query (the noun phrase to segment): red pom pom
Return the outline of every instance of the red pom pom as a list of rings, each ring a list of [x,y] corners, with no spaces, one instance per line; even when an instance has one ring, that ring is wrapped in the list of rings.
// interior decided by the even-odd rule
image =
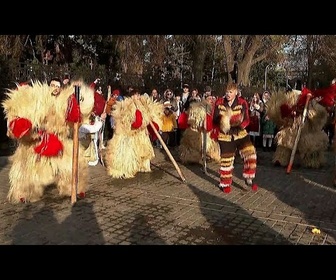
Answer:
[[[189,127],[188,122],[188,114],[186,112],[182,112],[179,117],[178,120],[178,127],[181,129],[187,129]]]
[[[41,140],[40,144],[34,148],[35,152],[36,153],[42,156],[52,157],[55,156],[61,155],[63,150],[63,145],[62,143],[55,134],[45,133],[44,133]]]
[[[79,122],[80,122],[81,118],[80,108],[78,103],[74,94],[68,98],[68,105],[66,115],[66,120],[69,122],[74,122],[72,123]]]
[[[131,124],[133,125],[131,125],[133,129],[139,129],[137,128],[141,127],[143,118],[142,117],[141,111],[137,109],[135,113],[135,121]]]
[[[32,127],[32,125],[31,121],[25,118],[16,118],[9,123],[9,128],[14,136],[19,139],[28,134]]]

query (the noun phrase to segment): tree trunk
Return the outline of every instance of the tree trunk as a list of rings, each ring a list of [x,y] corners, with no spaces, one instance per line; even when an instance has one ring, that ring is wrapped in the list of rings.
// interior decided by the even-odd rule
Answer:
[[[206,36],[204,35],[196,35],[198,36],[193,36],[194,38],[193,59],[193,65],[194,83],[198,85],[202,83],[204,73],[203,68],[204,70],[204,65],[206,54]]]
[[[239,73],[240,71],[238,82],[239,85],[245,86],[249,86],[250,80],[250,73],[252,65],[252,54],[247,54],[244,58],[244,60],[238,65]]]

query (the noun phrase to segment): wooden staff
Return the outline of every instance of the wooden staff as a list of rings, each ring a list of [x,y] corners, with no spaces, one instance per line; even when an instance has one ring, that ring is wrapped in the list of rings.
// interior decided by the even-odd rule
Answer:
[[[181,171],[175,160],[169,150],[162,138],[161,136],[158,132],[156,128],[152,122],[151,120],[150,123],[150,124],[154,132],[158,138],[162,146],[166,152],[168,156],[172,162],[180,177],[183,182],[186,182],[186,180]]]
[[[291,155],[289,163],[287,167],[287,173],[288,175],[291,171],[295,156],[297,148],[298,143],[300,139],[301,132],[304,125],[307,114],[308,107],[310,99],[311,99],[312,95],[313,94],[309,93],[307,95],[303,113],[301,122],[298,129],[294,144]]]
[[[203,122],[202,139],[202,154],[203,166],[203,170],[206,175],[208,175],[207,168],[207,109],[208,105],[206,103],[205,106],[205,117]]]
[[[151,126],[153,130],[167,154],[174,166],[178,173],[180,177],[183,182],[186,182],[186,180],[181,171],[179,167],[169,150],[162,138],[161,136],[154,125],[152,121],[150,121],[150,126]],[[145,107],[141,99],[139,99],[143,106]],[[136,103],[133,101],[136,107],[137,107]]]
[[[71,202],[72,204],[76,203],[77,199],[78,179],[78,165],[79,145],[79,121],[78,121],[74,123],[73,140],[73,147],[72,168],[72,183],[71,198]],[[78,105],[79,107],[80,97],[80,87],[77,85],[75,85],[75,97]]]
[[[336,187],[336,132],[336,104],[334,103],[332,111],[333,117],[332,121],[333,129],[334,133],[331,146],[332,150],[332,151],[334,154],[334,173],[333,186]]]

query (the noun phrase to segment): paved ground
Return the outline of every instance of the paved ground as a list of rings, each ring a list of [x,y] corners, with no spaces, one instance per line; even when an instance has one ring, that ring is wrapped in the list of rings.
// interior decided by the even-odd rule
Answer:
[[[2,219],[0,226],[0,244],[102,244],[125,245],[134,244],[201,245],[264,244],[323,245],[336,244],[336,189],[332,187],[334,172],[334,155],[330,152],[326,152],[327,164],[319,170],[302,169],[295,165],[291,173],[287,174],[285,168],[273,166],[271,162],[272,153],[258,151],[259,164],[257,178],[259,189],[256,193],[246,189],[241,178],[242,164],[239,158],[236,164],[233,191],[229,194],[222,193],[216,186],[218,182],[218,164],[208,163],[209,176],[206,176],[198,165],[183,165],[177,162],[187,182],[182,181],[170,160],[160,150],[155,149],[157,156],[152,165],[153,173],[137,174],[136,178],[124,180],[109,178],[101,165],[91,167],[90,189],[85,199],[79,200],[72,206],[69,198],[63,199],[56,197],[54,187],[46,192],[44,199],[38,202],[14,205],[7,202],[6,197],[9,186],[8,177],[9,166],[7,157],[0,157],[0,211]],[[313,227],[320,229],[320,234],[312,234]]]

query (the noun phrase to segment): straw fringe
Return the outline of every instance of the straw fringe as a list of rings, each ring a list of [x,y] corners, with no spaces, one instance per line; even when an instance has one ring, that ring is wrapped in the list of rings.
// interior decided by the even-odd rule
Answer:
[[[71,196],[72,166],[72,158],[73,142],[71,138],[72,132],[72,125],[66,123],[65,118],[68,97],[74,92],[72,87],[65,88],[58,97],[52,96],[51,89],[48,84],[37,81],[32,83],[32,86],[23,86],[6,92],[6,98],[2,103],[4,110],[6,119],[10,121],[17,117],[27,118],[32,122],[34,130],[44,130],[49,133],[55,133],[61,141],[64,147],[62,156],[52,157],[40,157],[34,152],[34,148],[39,141],[36,133],[31,133],[30,137],[26,137],[17,140],[18,146],[15,152],[10,159],[12,163],[9,173],[10,188],[7,195],[7,199],[13,203],[18,203],[22,197],[27,202],[34,202],[42,199],[45,189],[50,185],[55,185],[58,190],[59,196]],[[87,85],[83,84],[81,88],[81,100],[80,104],[83,119],[88,118],[92,110],[94,101],[93,92]],[[84,156],[84,148],[80,144],[79,151],[79,165],[80,175],[77,193],[88,191],[87,181],[88,175],[88,166]]]
[[[185,130],[181,139],[179,150],[179,156],[180,160],[184,163],[202,163],[202,132],[204,119],[206,118],[205,105],[206,107],[206,101],[201,102],[192,102],[188,110],[188,121],[189,127]],[[206,136],[207,140],[206,153],[209,158],[219,163],[220,161],[220,154],[219,145],[217,141],[213,140],[210,136],[210,132],[207,132]],[[207,113],[211,113],[211,106],[207,106]]]
[[[115,121],[115,129],[113,137],[108,142],[104,159],[108,174],[114,178],[131,178],[135,176],[137,172],[151,172],[150,162],[155,156],[154,150],[150,141],[149,134],[147,128],[151,121],[153,121],[162,127],[161,117],[164,111],[163,104],[151,101],[148,97],[141,96],[139,101],[131,98],[126,98],[125,100],[116,102],[112,112],[112,115]],[[135,112],[137,109],[141,111],[143,119],[142,126],[138,129],[132,129],[131,125],[135,117]]]
[[[309,103],[307,110],[307,115],[301,133],[297,148],[297,155],[296,160],[299,160],[301,165],[305,167],[318,168],[322,166],[325,162],[325,153],[324,153],[328,146],[328,137],[322,129],[327,122],[328,114],[326,108],[313,99]],[[281,119],[280,106],[283,104],[287,104],[291,107],[295,105],[299,96],[296,90],[288,93],[274,93],[266,105],[267,114],[280,128],[275,137],[277,148],[273,158],[273,162],[279,162],[283,166],[288,165],[291,155],[291,151],[294,145],[298,130],[302,122],[303,115],[299,115],[289,120]]]

